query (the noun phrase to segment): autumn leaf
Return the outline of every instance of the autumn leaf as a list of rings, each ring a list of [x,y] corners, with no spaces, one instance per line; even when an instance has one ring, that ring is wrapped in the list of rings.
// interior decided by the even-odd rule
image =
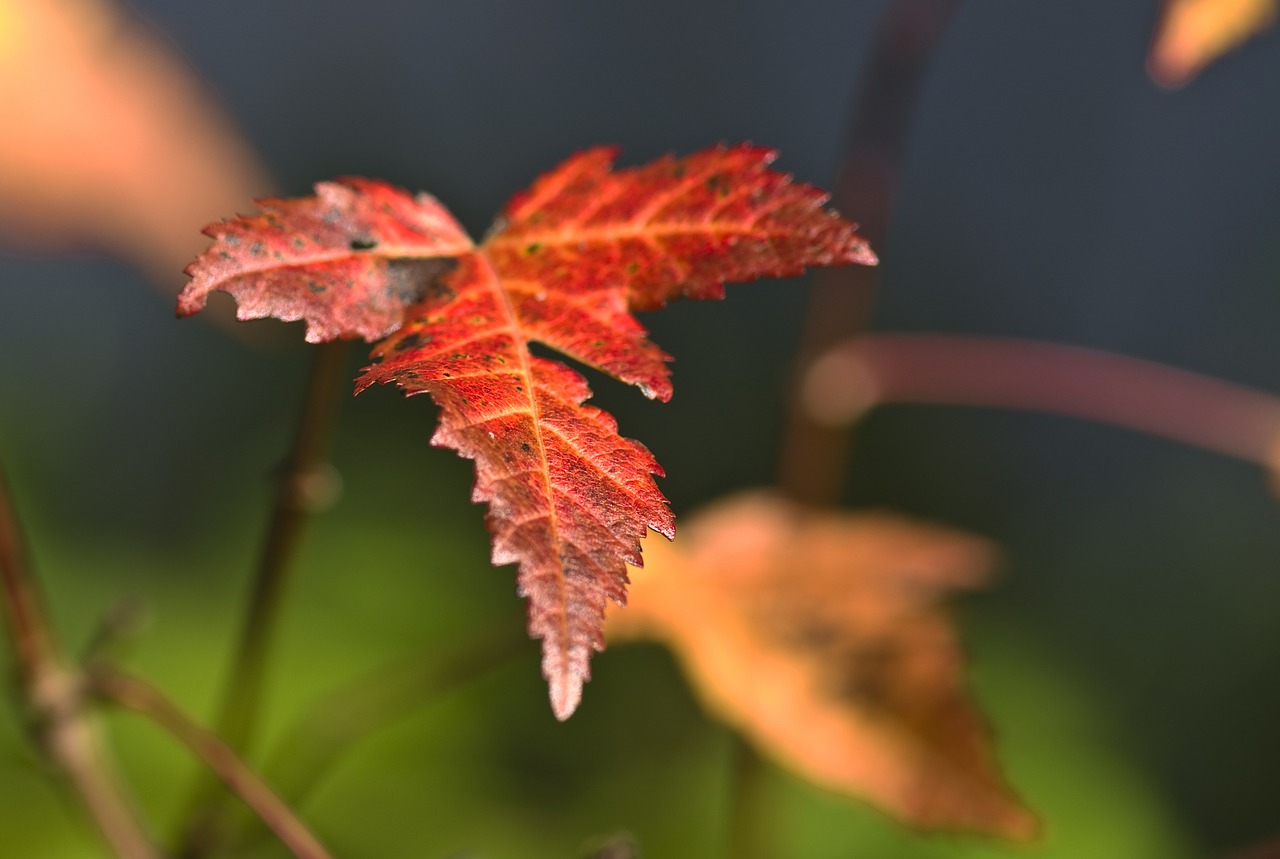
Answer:
[[[1212,62],[1272,25],[1275,21],[1280,0],[1166,0],[1160,23],[1148,57],[1148,71],[1157,82],[1167,87],[1178,87],[1187,83]]]
[[[762,493],[729,499],[695,517],[674,546],[654,545],[646,553],[646,569],[636,574],[627,609],[609,612],[608,640],[655,639],[671,647],[707,708],[784,766],[824,787],[873,801],[907,823],[922,827],[972,830],[1018,838],[1030,837],[1037,825],[1005,783],[992,758],[987,733],[964,690],[961,655],[950,625],[936,603],[950,591],[981,585],[991,564],[992,548],[977,538],[884,514],[815,512]]]
[[[202,246],[195,231],[212,217],[269,186],[256,157],[184,62],[123,5],[111,0],[0,0],[0,232],[7,241],[40,247],[92,244],[128,259],[164,282]]]
[[[824,208],[825,193],[768,169],[773,151],[742,144],[614,171],[615,149],[601,147],[577,154],[510,201],[482,245],[474,245],[436,200],[370,180],[348,179],[319,184],[315,198],[262,201],[262,214],[210,226],[215,244],[187,269],[193,278],[180,297],[179,314],[196,313],[215,289],[235,295],[240,318],[305,319],[308,340],[386,336],[357,383],[357,393],[376,383],[396,383],[408,396],[427,392],[441,407],[440,425],[432,440],[477,461],[473,500],[487,502],[494,564],[518,563],[518,592],[528,600],[529,633],[540,640],[554,714],[563,720],[577,708],[592,652],[605,646],[601,630],[607,600],[625,601],[626,564],[641,564],[639,540],[651,529],[672,538],[675,519],[652,477],[663,472],[645,446],[620,436],[612,416],[585,404],[591,393],[578,371],[529,351],[534,340],[665,401],[672,393],[666,356],[631,313],[659,308],[674,297],[720,298],[726,281],[800,274],[807,266],[876,262],[854,226]]]

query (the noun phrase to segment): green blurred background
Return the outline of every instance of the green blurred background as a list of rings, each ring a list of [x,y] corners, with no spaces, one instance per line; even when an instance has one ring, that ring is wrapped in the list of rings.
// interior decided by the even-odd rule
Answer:
[[[1065,419],[964,409],[897,407],[875,413],[859,431],[845,501],[921,515],[991,536],[1005,551],[999,584],[958,606],[974,684],[1013,784],[1046,820],[1045,841],[1029,847],[909,832],[870,809],[765,768],[759,829],[775,857],[1173,857],[1210,855],[1275,834],[1280,791],[1278,510],[1260,470],[1168,443]],[[1280,391],[1280,159],[1280,43],[1268,34],[1175,94],[1156,89],[1142,69],[1157,10],[1146,0],[1032,4],[1007,2],[960,4],[928,73],[908,150],[876,308],[876,328],[1025,336],[1105,348]],[[625,164],[744,138],[782,149],[780,168],[829,186],[883,2],[530,3],[404,4],[326,0],[245,7],[139,0],[132,5],[216,92],[288,195],[336,174],[369,174],[437,194],[477,236],[509,194],[577,148],[620,142]],[[127,661],[203,718],[210,714],[310,357],[296,326],[254,322],[247,337],[171,312],[180,274],[160,293],[130,268],[88,250],[54,257],[13,250],[0,257],[0,448],[63,641],[76,648],[121,599],[138,600],[152,619]],[[653,646],[616,647],[596,658],[581,710],[564,725],[553,720],[531,641],[512,658],[361,744],[313,789],[302,810],[340,857],[574,857],[594,840],[628,832],[650,859],[724,856],[733,794],[734,739],[700,712],[669,656]],[[433,406],[378,389],[344,405],[334,461],[344,480],[340,504],[317,520],[303,551],[273,673],[267,744],[279,739],[318,696],[371,665],[412,652],[442,663],[474,642],[524,625],[511,570],[490,568],[481,508],[469,504],[470,464],[429,446]],[[676,398],[664,406],[595,376],[596,402],[651,448],[670,476],[661,485],[680,516],[725,493],[771,481],[807,283],[787,280],[734,287],[724,304],[680,305],[643,320],[676,361]],[[0,708],[0,856],[94,858],[103,854],[23,745],[17,708]],[[162,825],[176,814],[195,766],[149,727],[126,715],[110,720],[132,782]]]

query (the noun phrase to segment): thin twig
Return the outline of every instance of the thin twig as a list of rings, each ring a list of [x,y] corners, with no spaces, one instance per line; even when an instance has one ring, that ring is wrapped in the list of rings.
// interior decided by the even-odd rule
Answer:
[[[72,790],[108,846],[119,859],[161,859],[146,831],[101,741],[95,719],[85,709],[80,675],[64,666],[31,575],[21,534],[3,472],[0,468],[0,598],[16,660],[18,688],[31,720],[32,731],[45,753]]]
[[[1280,397],[1194,373],[1139,359],[1086,348],[1013,339],[924,334],[879,334],[853,338],[833,349],[813,365],[801,388],[801,399],[815,419],[838,427],[854,422],[870,407],[890,403],[941,403],[997,407],[1064,414],[1130,428],[1274,468],[1280,442]]]
[[[859,223],[859,231],[883,261],[886,257],[890,220],[909,132],[927,67],[960,0],[890,0],[883,13],[862,84],[855,92],[843,153],[831,200],[836,210]],[[803,376],[810,364],[834,344],[867,328],[880,268],[856,265],[816,271],[797,357],[797,373]],[[799,404],[793,404],[788,416],[779,465],[779,485],[792,496],[811,503],[832,503],[841,492],[849,445],[849,428],[835,429],[813,421]]]
[[[761,824],[763,775],[765,765],[755,748],[736,732],[730,732],[729,793],[727,806],[728,818],[725,859],[764,859],[768,855],[764,845],[764,829]]]
[[[89,675],[90,688],[99,697],[150,719],[194,754],[225,786],[245,803],[298,859],[332,859],[331,855],[306,825],[234,751],[215,734],[197,725],[159,691],[144,681],[107,668],[98,668]]]
[[[317,496],[325,495],[325,479],[332,480],[327,461],[340,395],[340,385],[348,351],[346,341],[334,341],[317,347],[290,455],[280,476],[268,529],[253,581],[253,589],[224,691],[216,729],[230,747],[243,754],[251,747],[260,712],[271,648],[303,529],[317,505]],[[222,816],[220,795],[206,778],[196,788],[182,832],[180,854],[188,859],[204,855]]]
[[[217,723],[219,733],[233,749],[245,750],[250,745],[260,710],[267,661],[304,526],[314,509],[315,483],[324,480],[339,398],[339,386],[345,366],[347,343],[336,340],[317,349],[290,456],[279,479],[269,528],[253,583],[253,591]]]
[[[3,588],[3,603],[10,636],[14,649],[19,680],[25,688],[33,687],[46,667],[57,662],[53,642],[44,617],[28,566],[24,544],[3,474],[0,470],[0,584]]]

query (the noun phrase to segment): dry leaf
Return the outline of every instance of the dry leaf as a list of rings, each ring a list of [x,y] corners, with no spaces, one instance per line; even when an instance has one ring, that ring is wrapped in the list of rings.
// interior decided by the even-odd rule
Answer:
[[[1158,84],[1169,87],[1178,87],[1187,83],[1208,65],[1226,53],[1236,48],[1274,23],[1280,0],[1167,0],[1148,59],[1148,71]]]
[[[781,764],[822,786],[870,800],[914,826],[972,830],[1023,839],[1035,833],[1036,821],[1011,792],[993,761],[983,723],[968,699],[961,674],[963,662],[950,624],[936,604],[948,591],[981,585],[993,555],[988,543],[954,531],[922,525],[886,514],[816,513],[762,493],[725,501],[691,521],[675,544],[646,546],[644,570],[635,571],[627,609],[611,609],[607,630],[610,640],[657,638],[673,649],[707,707]]]
[[[0,139],[0,231],[9,239],[45,247],[66,242],[96,245],[132,261],[165,283],[170,280],[202,245],[197,230],[216,216],[269,187],[257,160],[182,62],[123,9],[106,0],[0,0],[0,113],[4,126]]]

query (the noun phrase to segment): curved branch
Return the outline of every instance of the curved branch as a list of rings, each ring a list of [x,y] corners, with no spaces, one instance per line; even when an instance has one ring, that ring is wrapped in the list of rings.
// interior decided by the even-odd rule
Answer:
[[[1274,468],[1280,443],[1280,397],[1202,375],[1135,358],[1087,348],[1013,339],[924,334],[878,334],[852,338],[830,350],[811,366],[803,381],[800,398],[811,419],[834,428],[849,426],[872,407],[889,403],[925,403],[987,406],[1063,414],[1121,426]]]
[[[143,680],[106,668],[98,668],[88,676],[91,691],[103,699],[148,718],[192,752],[228,789],[242,800],[298,859],[332,859],[331,855],[306,825],[236,753],[231,747],[216,735],[193,722],[159,691]]]
[[[855,90],[831,206],[860,225],[858,230],[883,261],[893,255],[888,246],[889,227],[899,183],[899,176],[920,94],[931,61],[961,0],[890,0],[881,15],[863,81]],[[816,270],[796,359],[796,373],[803,376],[816,358],[841,340],[866,329],[882,267],[850,266]],[[789,494],[808,503],[831,503],[841,492],[849,445],[848,433],[811,421],[803,407],[793,402],[788,413],[779,460],[779,484]]]
[[[63,665],[28,565],[24,545],[3,472],[0,468],[0,601],[15,654],[20,693],[32,720],[33,731],[49,759],[66,780],[109,847],[120,859],[161,859],[138,816],[100,740],[97,724],[85,710],[79,675]]]

